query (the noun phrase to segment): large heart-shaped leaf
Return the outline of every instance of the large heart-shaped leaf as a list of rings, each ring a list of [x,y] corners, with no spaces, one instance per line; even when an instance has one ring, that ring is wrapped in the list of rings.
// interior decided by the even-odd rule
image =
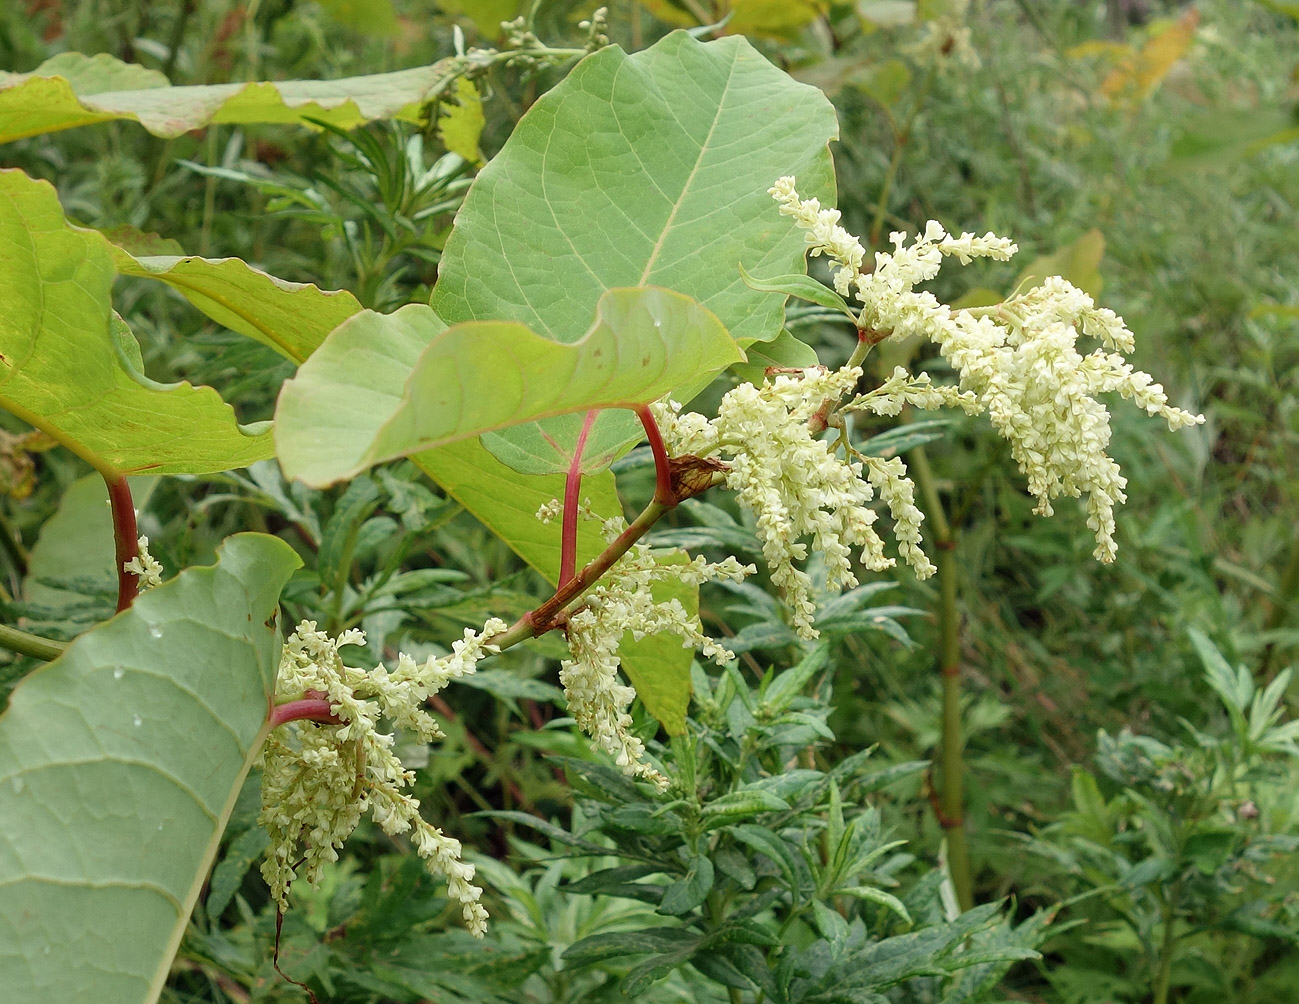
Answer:
[[[275,614],[280,589],[300,560],[286,544],[267,535],[241,534],[225,541],[215,566],[190,569],[137,599],[131,608],[75,641],[64,655],[18,684],[0,721],[0,982],[6,1000],[48,1004],[91,999],[106,1004],[149,1004],[157,999],[245,776],[263,741],[280,646]]]
[[[107,54],[92,56],[63,52],[27,74],[0,73],[0,142],[96,123],[120,119],[135,120],[154,136],[173,137],[214,123],[287,123],[310,125],[309,118],[347,129],[381,118],[420,123],[424,105],[442,94],[460,73],[460,60],[446,59],[432,65],[388,73],[325,81],[259,82],[173,87],[162,74],[120,62]]]
[[[115,274],[112,246],[101,233],[68,226],[53,188],[16,170],[0,170],[0,335],[0,406],[44,431],[109,477],[124,473],[204,473],[241,467],[272,454],[269,431],[241,430],[231,409],[212,388],[156,384],[143,375],[138,342],[111,308],[110,293]]]
[[[115,244],[111,247],[119,274],[160,280],[173,288],[207,316],[227,328],[264,343],[295,362],[301,363],[322,343],[331,330],[362,309],[355,297],[348,291],[324,291],[314,285],[282,280],[251,266],[238,258],[210,259],[193,256],[135,256]]]
[[[572,344],[556,343],[514,322],[473,322],[447,327],[431,308],[411,304],[390,315],[364,311],[341,325],[282,389],[275,420],[277,453],[285,473],[316,486],[354,475],[374,464],[535,419],[590,409],[628,407],[655,400],[675,387],[743,359],[743,353],[714,316],[687,297],[659,288],[610,290],[601,297],[586,335]]]
[[[561,343],[575,341],[585,330],[596,301],[610,287],[659,285],[690,295],[712,310],[741,344],[774,338],[782,324],[784,296],[749,289],[740,278],[738,263],[760,276],[804,271],[804,236],[778,213],[766,190],[782,175],[798,175],[800,190],[823,199],[833,198],[833,170],[827,144],[838,135],[834,109],[817,89],[795,82],[737,36],[703,44],[678,31],[635,55],[610,46],[585,59],[559,84],[536,102],[470,189],[445,248],[431,304],[448,323],[484,319],[516,320]]]

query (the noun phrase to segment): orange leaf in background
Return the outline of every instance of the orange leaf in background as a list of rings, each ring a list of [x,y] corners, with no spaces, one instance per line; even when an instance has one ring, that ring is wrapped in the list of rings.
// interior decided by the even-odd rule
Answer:
[[[1198,25],[1200,16],[1197,10],[1191,9],[1179,20],[1151,37],[1140,50],[1133,53],[1111,72],[1101,84],[1100,92],[1113,103],[1139,100],[1150,94],[1166,76],[1176,62],[1185,55]]]

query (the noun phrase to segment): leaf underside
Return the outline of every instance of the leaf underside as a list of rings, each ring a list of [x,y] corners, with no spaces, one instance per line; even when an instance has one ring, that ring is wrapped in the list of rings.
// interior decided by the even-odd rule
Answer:
[[[112,120],[134,120],[154,136],[172,137],[213,124],[297,124],[312,127],[312,119],[347,129],[382,118],[421,123],[424,106],[447,89],[456,76],[455,60],[447,59],[431,65],[388,73],[322,81],[255,82],[172,87],[162,74],[120,62],[107,54],[62,53],[28,74],[0,74],[0,142]]]
[[[109,1004],[152,1004],[162,987],[246,772],[261,746],[280,645],[275,615],[280,589],[300,560],[286,544],[266,535],[240,534],[223,543],[215,566],[190,569],[137,599],[132,608],[78,639],[64,655],[19,683],[0,722],[0,982],[7,1000],[49,1004],[92,999]]]

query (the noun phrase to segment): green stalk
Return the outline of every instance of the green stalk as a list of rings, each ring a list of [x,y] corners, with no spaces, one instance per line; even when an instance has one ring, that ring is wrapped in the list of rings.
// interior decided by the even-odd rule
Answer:
[[[940,595],[939,620],[940,641],[938,662],[942,680],[942,731],[938,799],[939,821],[946,835],[949,870],[961,910],[970,910],[974,905],[972,876],[964,818],[963,775],[963,743],[960,701],[960,628],[957,604],[957,584],[956,541],[943,507],[924,447],[919,445],[910,452],[910,468],[923,497],[926,517],[932,527]]]
[[[1271,633],[1281,627],[1299,592],[1299,528],[1292,535],[1288,562],[1278,582],[1272,604],[1264,624],[1264,633]],[[1261,673],[1265,676],[1269,673],[1275,655],[1276,643],[1270,640],[1266,645],[1261,665]]]
[[[1169,992],[1175,943],[1175,912],[1173,903],[1166,901],[1162,910],[1164,929],[1161,944],[1155,983],[1153,989],[1153,1004],[1167,1004]]]
[[[0,646],[16,653],[47,661],[57,659],[67,648],[66,644],[37,636],[6,625],[0,625]]]

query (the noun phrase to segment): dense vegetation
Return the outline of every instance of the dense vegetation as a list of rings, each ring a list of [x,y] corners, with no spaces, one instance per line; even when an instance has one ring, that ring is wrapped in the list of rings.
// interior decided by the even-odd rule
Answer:
[[[536,151],[547,92],[599,95],[604,74],[673,82],[600,46],[693,59],[697,39],[743,35],[789,119],[750,126],[780,137],[750,158],[768,216],[717,219],[718,235],[774,248],[757,280],[794,271],[803,238],[764,195],[778,177],[796,173],[871,251],[891,251],[890,231],[991,231],[1020,245],[1015,259],[948,266],[925,287],[953,307],[990,308],[1056,274],[1124,317],[1137,338],[1130,360],[1206,423],[1170,435],[1138,409],[1114,402],[1111,453],[1129,476],[1113,563],[1097,563],[1083,509],[1067,498],[1043,521],[1008,442],[962,410],[851,416],[857,448],[910,467],[937,576],[855,569],[863,584],[837,597],[816,580],[818,640],[799,637],[767,576],[705,582],[697,597],[702,628],[739,656],[723,667],[645,646],[632,727],[669,785],[666,796],[589,747],[556,680],[569,648],[552,632],[511,650],[427,700],[445,738],[405,725],[396,748],[425,818],[462,843],[492,920],[482,941],[459,926],[464,902],[411,851],[417,839],[365,819],[315,883],[294,882],[285,913],[256,865],[278,832],[259,825],[261,764],[238,792],[160,997],[166,1001],[826,1002],[1289,1003],[1299,980],[1299,751],[1288,668],[1299,653],[1299,285],[1299,7],[1292,3],[822,2],[619,2],[602,21],[585,5],[482,0],[380,2],[29,0],[0,9],[0,68],[55,77],[61,53],[104,53],[181,85],[353,77],[438,65],[420,98],[286,113],[278,125],[162,102],[172,125],[110,114],[28,129],[20,77],[0,78],[0,133],[1,194],[37,232],[75,243],[123,323],[105,356],[153,391],[181,380],[215,389],[245,426],[274,418],[279,459],[221,463],[257,441],[234,430],[172,455],[165,435],[76,451],[0,383],[0,597],[4,607],[0,689],[66,709],[103,660],[182,633],[177,678],[227,673],[223,642],[280,613],[277,640],[309,620],[330,636],[363,629],[348,665],[441,657],[491,618],[522,619],[564,583],[559,541],[476,509],[475,494],[409,445],[323,459],[308,442],[322,426],[339,443],[357,423],[342,387],[352,364],[331,329],[352,333],[351,347],[439,336],[444,322],[526,321],[542,333],[564,291],[526,317],[481,307],[468,291],[557,258],[529,198],[620,248],[613,209],[640,199],[625,161],[573,203],[537,191],[565,172]],[[694,368],[556,410],[649,400],[720,373],[690,407],[714,415],[726,392],[775,368],[861,362],[863,339],[828,296],[784,276],[780,301],[711,300],[689,284],[716,249],[703,229],[669,286],[693,297],[627,306],[669,315],[695,338]],[[661,512],[647,543],[763,565],[753,517],[732,496],[713,490]],[[164,577],[200,565],[118,618],[121,550],[96,457],[112,455]],[[633,428],[593,426],[618,483],[592,465],[585,484],[601,517],[662,499],[655,458]],[[16,973],[42,953],[75,955],[84,943],[20,929],[21,903],[4,901],[24,785],[0,785],[0,974]],[[446,348],[451,363],[497,379],[511,353],[536,350],[537,368],[569,365],[568,345],[527,346],[508,331],[475,329],[482,340]],[[955,367],[935,343],[884,339],[864,361],[863,389],[903,367],[946,385]],[[457,214],[488,163],[525,240],[494,250],[483,209]],[[506,465],[513,449],[563,494],[564,470],[525,437],[489,432],[484,444]],[[272,276],[344,295],[266,286],[240,265],[184,267],[174,255],[240,259]],[[185,841],[183,814],[137,790],[164,840]],[[617,289],[598,302],[617,346],[654,341],[619,324]],[[194,606],[229,580],[241,599],[201,625]],[[274,674],[279,642],[249,635],[258,680]],[[0,765],[20,762],[18,728],[0,721]],[[831,114],[796,80],[825,92],[839,121],[830,181]],[[138,936],[124,926],[77,936],[111,945]],[[75,813],[103,781],[89,777],[60,810]],[[178,404],[151,419],[164,432],[191,420]],[[35,378],[56,389],[77,348]],[[264,740],[259,709],[240,729],[240,743]],[[604,545],[583,523],[579,565]],[[52,183],[65,224],[30,179]],[[710,95],[705,56],[689,86]]]

